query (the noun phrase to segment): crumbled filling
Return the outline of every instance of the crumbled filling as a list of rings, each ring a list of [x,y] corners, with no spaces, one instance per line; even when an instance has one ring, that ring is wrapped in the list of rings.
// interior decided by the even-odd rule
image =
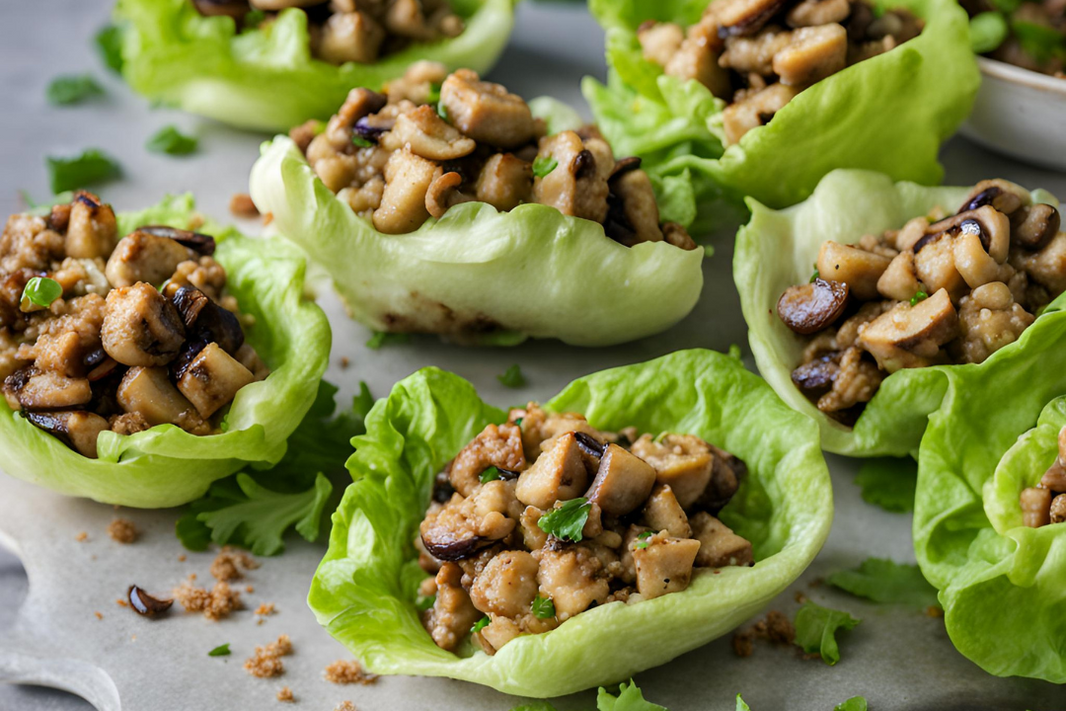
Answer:
[[[186,612],[201,612],[208,620],[217,621],[226,617],[234,611],[242,608],[239,591],[232,589],[226,582],[218,581],[211,590],[196,586],[187,581],[173,591],[173,595]]]
[[[116,518],[109,525],[107,531],[112,540],[120,543],[127,544],[133,543],[137,540],[139,533],[134,523],[128,519]]]
[[[200,14],[208,16],[229,16],[236,22],[238,30],[267,29],[275,20],[278,12],[295,7],[306,13],[312,55],[318,59],[337,65],[353,62],[368,64],[405,49],[416,43],[430,43],[459,36],[464,30],[464,20],[453,11],[448,0],[299,0],[192,0]]]
[[[1010,31],[1002,43],[984,55],[1031,70],[1066,79],[1066,4],[1061,0],[1028,0],[1018,3],[999,4],[989,0],[962,0],[960,3],[972,17],[991,12],[1003,13]],[[1033,42],[1033,36],[1041,38]]]
[[[987,180],[977,184],[954,215],[935,214],[910,220],[901,229],[864,237],[852,246],[826,240],[821,249],[810,282],[788,288],[777,302],[777,313],[787,326],[807,342],[801,362],[792,373],[792,382],[823,412],[847,426],[854,423],[885,377],[900,369],[952,363],[981,363],[1001,348],[1016,341],[1044,307],[1066,289],[1066,232],[1060,232],[1061,213],[1050,205],[1032,203],[1029,192],[1005,180]]]
[[[868,0],[718,0],[708,5],[699,22],[684,29],[678,24],[648,20],[637,29],[644,58],[661,66],[665,74],[685,80],[695,79],[707,87],[714,95],[727,103],[722,115],[726,145],[736,144],[747,131],[765,124],[799,92],[846,67],[892,49],[920,34],[924,23],[905,8],[889,8],[879,15]]]
[[[1024,525],[1035,528],[1047,525],[1066,522],[1066,426],[1060,432],[1058,438],[1058,454],[1055,461],[1044,473],[1036,487],[1030,487],[1023,490],[1020,496],[1020,504],[1023,514]]]
[[[354,684],[367,685],[375,683],[378,677],[365,671],[359,662],[355,660],[337,660],[326,667],[324,674],[327,681],[336,684]]]
[[[617,433],[596,430],[578,413],[548,413],[532,402],[524,409],[511,410],[507,424],[488,426],[451,461],[438,481],[417,542],[420,564],[430,575],[419,589],[420,598],[433,601],[423,615],[423,623],[438,646],[453,651],[468,636],[489,655],[517,636],[549,631],[591,607],[615,602],[632,603],[687,589],[693,576],[717,567],[753,565],[752,545],[715,517],[735,493],[746,470],[744,462],[693,435],[639,435],[632,427]]]
[[[382,95],[362,88],[354,89],[337,114],[322,128],[314,122],[293,129],[291,135],[322,182],[383,234],[412,233],[431,218],[441,218],[451,206],[470,201],[487,203],[504,212],[528,202],[552,206],[563,213],[603,224],[606,235],[628,246],[644,242],[666,242],[687,250],[697,247],[683,227],[675,223],[662,223],[651,181],[636,157],[616,160],[610,146],[594,127],[546,135],[546,123],[534,117],[525,101],[499,84],[482,81],[475,72],[461,69],[449,75],[443,65],[423,61],[413,64],[404,76],[386,85]]]
[[[295,697],[290,687],[286,686],[279,690],[276,696],[277,701],[291,703],[295,702]]]
[[[746,630],[735,632],[732,643],[735,654],[739,657],[745,658],[751,656],[754,652],[754,640],[765,640],[776,646],[789,646],[793,644],[795,637],[795,627],[785,614],[775,610],[771,610],[764,619],[756,623]]]
[[[292,645],[289,636],[284,634],[279,636],[276,642],[269,643],[266,647],[256,646],[254,655],[245,661],[244,668],[251,675],[260,678],[270,678],[279,676],[285,672],[282,657],[292,654]]]
[[[253,570],[259,567],[258,562],[246,552],[226,546],[219,553],[211,564],[210,573],[216,580],[230,582],[244,578],[242,570]]]
[[[241,387],[270,373],[245,337],[236,299],[225,293],[226,271],[212,256],[216,244],[210,236],[164,226],[143,226],[119,240],[114,211],[89,192],[78,192],[71,203],[54,207],[47,218],[24,214],[10,216],[0,238],[0,375],[7,404],[37,427],[47,431],[86,457],[96,458],[98,434],[108,430],[127,436],[161,424],[172,424],[197,435],[216,433],[226,408]]]

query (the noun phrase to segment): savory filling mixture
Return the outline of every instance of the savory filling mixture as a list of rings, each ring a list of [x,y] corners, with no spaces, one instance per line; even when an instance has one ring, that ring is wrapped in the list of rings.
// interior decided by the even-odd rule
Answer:
[[[1066,80],[1066,0],[1047,0],[1016,2],[995,2],[991,0],[962,0],[961,4],[973,18],[981,17],[976,23],[988,29],[988,44],[978,50],[988,57]]]
[[[338,65],[349,62],[372,63],[381,57],[403,50],[413,43],[427,43],[458,36],[464,31],[464,22],[452,9],[449,0],[193,0],[196,9],[205,16],[222,15],[232,17],[240,29],[260,27],[273,21],[277,13],[288,8],[302,8],[307,15],[311,52],[315,58]]]
[[[481,81],[475,72],[461,69],[449,75],[443,65],[419,61],[402,78],[387,84],[382,95],[362,88],[354,89],[340,110],[323,129],[318,122],[308,122],[290,133],[323,183],[384,234],[400,234],[417,230],[429,217],[440,218],[453,205],[469,201],[485,202],[504,212],[528,202],[546,204],[566,214],[602,223],[608,236],[626,245],[664,241],[687,250],[697,247],[683,227],[675,223],[661,223],[651,181],[636,158],[615,159],[610,146],[593,126],[547,136],[545,122],[534,118],[527,103],[498,84]]]
[[[1024,489],[1020,496],[1020,504],[1024,517],[1024,525],[1035,528],[1050,524],[1066,522],[1066,426],[1060,432],[1058,438],[1059,453],[1055,461],[1044,474],[1037,486]]]
[[[852,426],[885,377],[899,369],[951,363],[979,363],[1018,338],[1044,306],[1066,290],[1066,232],[1060,232],[1060,213],[1053,206],[1032,203],[1028,191],[1003,179],[978,182],[958,212],[948,218],[938,213],[910,220],[902,229],[863,237],[855,246],[824,241],[810,283],[789,287],[777,302],[777,314],[792,331],[808,339],[802,362],[792,373],[792,382],[828,416]]]
[[[753,565],[752,545],[714,517],[732,498],[746,469],[744,462],[693,435],[638,435],[633,427],[616,433],[596,431],[579,413],[548,414],[532,402],[524,409],[511,411],[507,424],[488,426],[454,458],[437,478],[434,497],[416,540],[422,568],[436,577],[426,578],[420,591],[426,599],[436,596],[422,620],[438,646],[452,651],[468,636],[489,655],[519,635],[546,632],[585,610],[609,602],[636,602],[687,589],[695,569]]]
[[[269,371],[245,338],[236,300],[225,293],[226,272],[212,256],[216,242],[208,235],[162,226],[144,226],[119,240],[114,210],[90,192],[78,192],[71,203],[55,206],[48,217],[19,214],[9,217],[0,239],[0,376],[8,405],[38,427],[53,434],[85,457],[97,457],[97,435],[105,429],[128,435],[162,424],[174,424],[195,435],[217,433],[223,409],[244,385],[265,378]]]
[[[869,0],[717,0],[707,6],[700,21],[686,29],[677,24],[650,20],[641,25],[637,33],[645,59],[662,66],[666,75],[697,80],[728,104],[722,115],[726,145],[736,144],[747,131],[765,124],[799,92],[846,67],[888,51],[920,34],[924,22],[904,8],[889,9],[878,15]]]

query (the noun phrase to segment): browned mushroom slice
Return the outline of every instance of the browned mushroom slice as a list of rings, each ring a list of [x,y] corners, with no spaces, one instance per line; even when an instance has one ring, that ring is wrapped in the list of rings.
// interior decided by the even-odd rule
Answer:
[[[3,388],[6,399],[13,410],[47,410],[77,407],[88,404],[92,399],[91,385],[87,379],[68,377],[56,371],[40,371],[30,366],[17,371],[5,379]]]
[[[574,131],[566,131],[540,139],[537,158],[555,162],[556,166],[546,174],[535,178],[533,188],[533,198],[538,203],[554,207],[564,214],[583,218],[602,223],[607,216],[609,191],[608,180],[613,171],[615,162],[609,146],[603,140],[594,138],[583,140]]]
[[[217,343],[211,343],[203,349],[189,365],[178,382],[178,389],[194,405],[201,417],[206,419],[231,401],[242,387],[254,381],[252,373],[223,350]]]
[[[720,26],[719,36],[746,35],[752,35],[760,29],[787,4],[787,0],[718,0],[708,8],[708,12],[717,20]]]
[[[509,93],[502,85],[481,81],[475,72],[465,69],[461,69],[448,76],[441,87],[440,100],[445,109],[450,122],[466,136],[478,142],[505,149],[515,148],[533,140],[536,133],[535,123],[529,108],[525,101],[516,95]]]
[[[462,194],[459,189],[463,181],[460,173],[453,172],[443,174],[432,182],[427,190],[425,202],[426,208],[432,217],[438,219],[444,216],[448,209],[455,205],[470,201],[472,198]]]
[[[185,329],[177,309],[150,284],[139,282],[131,286],[113,289],[107,296],[106,310],[101,331],[102,344],[108,355],[120,363],[131,366],[153,366],[166,364],[176,357],[185,338]]]
[[[701,545],[699,540],[669,537],[656,534],[633,545],[631,550],[636,570],[636,584],[638,592],[646,600],[670,593],[685,590],[691,581],[692,570]]]
[[[852,13],[852,4],[847,0],[802,0],[788,11],[786,15],[786,23],[793,28],[823,25],[830,23],[841,23]]]
[[[1023,513],[1024,526],[1036,528],[1050,524],[1050,509],[1052,501],[1052,492],[1047,489],[1036,487],[1030,487],[1022,490],[1020,497],[1020,507]]]
[[[878,297],[878,281],[889,266],[891,260],[887,257],[846,245],[827,240],[822,244],[817,263],[818,272],[824,279],[847,284],[849,292],[864,302]]]
[[[630,245],[645,242],[659,242],[665,238],[659,224],[659,211],[651,181],[645,172],[639,169],[623,171],[620,175],[617,170],[609,181],[610,193],[620,201],[621,215],[626,225],[632,228],[633,238],[624,242]]]
[[[833,23],[816,27],[804,27],[793,31],[790,43],[773,56],[773,70],[780,78],[781,83],[795,87],[808,86],[845,68],[847,56],[847,32],[841,25]]]
[[[831,390],[839,369],[840,352],[833,352],[821,356],[799,366],[792,371],[791,378],[794,385],[809,399],[815,400]]]
[[[1060,232],[1041,250],[1034,252],[1017,250],[1011,254],[1011,265],[1027,273],[1029,279],[1046,288],[1053,294],[1060,294],[1066,291],[1066,232]]]
[[[704,511],[694,515],[690,520],[694,538],[701,543],[695,562],[696,567],[720,568],[731,565],[742,566],[751,564],[753,560],[752,543],[736,534],[728,526]]]
[[[107,257],[114,248],[117,238],[117,222],[111,205],[103,204],[94,194],[79,190],[71,204],[65,239],[66,256],[76,259],[90,259]]]
[[[39,428],[57,437],[73,449],[84,456],[91,458],[97,458],[97,440],[99,433],[109,429],[108,421],[99,415],[83,411],[53,411],[51,412],[26,412],[26,419]]]
[[[153,368],[135,367],[127,371],[118,387],[117,396],[118,402],[127,413],[137,413],[150,425],[173,424],[180,422],[184,413],[191,411],[193,406],[175,387],[171,382],[166,368],[157,367]]]
[[[606,515],[617,517],[625,515],[633,511],[648,497],[656,480],[656,470],[644,460],[616,444],[609,444],[600,461],[596,475],[586,495],[589,501],[597,504]]]
[[[213,237],[209,235],[163,225],[147,225],[138,227],[137,231],[156,236],[170,239],[204,256],[212,256],[216,249],[216,243]]]
[[[1061,214],[1055,207],[1045,204],[1033,204],[1035,205],[1021,207],[1013,214],[1011,219],[1012,229],[1011,233],[1012,243],[1029,250],[1039,250],[1043,248],[1058,234],[1061,224]]]
[[[959,330],[957,313],[946,290],[942,289],[913,306],[906,302],[902,302],[869,324],[859,337],[859,345],[874,356],[881,368],[891,373],[902,368],[915,367],[932,364],[940,353],[940,347],[957,336]]]
[[[557,438],[553,446],[538,457],[531,467],[523,472],[519,477],[515,491],[518,500],[525,504],[546,510],[552,507],[556,501],[576,498],[583,493],[588,485],[588,474],[580,447],[573,433],[566,433]]]
[[[777,304],[777,312],[782,321],[794,332],[803,335],[810,335],[828,327],[838,320],[843,313],[848,302],[849,290],[847,283],[826,280],[819,277],[807,284],[789,287],[780,298]]]
[[[929,226],[924,237],[913,246],[913,251],[917,254],[928,245],[940,241],[945,235],[949,237],[968,232],[978,234],[988,253],[999,263],[1005,262],[1009,252],[1011,233],[1010,220],[1007,216],[990,205],[985,205],[974,210],[957,214],[939,221]]]
[[[970,212],[984,206],[991,206],[1004,214],[1011,215],[1019,208],[1030,204],[1031,198],[1029,192],[1020,186],[1002,179],[983,180],[974,186],[958,211],[958,213]]]
[[[1063,454],[1066,449],[1066,427],[1063,427],[1060,431],[1058,439],[1059,445],[1059,454],[1052,466],[1045,472],[1040,481],[1040,486],[1053,491],[1066,492],[1066,465]]]
[[[107,262],[105,270],[106,276],[112,287],[128,287],[140,281],[159,286],[170,277],[181,262],[196,258],[194,253],[174,239],[155,235],[149,232],[138,230],[120,240]]]

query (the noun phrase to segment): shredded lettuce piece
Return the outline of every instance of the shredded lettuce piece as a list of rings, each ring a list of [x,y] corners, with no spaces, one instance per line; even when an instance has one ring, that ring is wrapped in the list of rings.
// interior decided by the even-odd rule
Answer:
[[[818,653],[826,664],[833,666],[841,659],[836,633],[842,630],[851,630],[862,621],[845,612],[824,607],[808,600],[798,611],[795,618],[796,639],[794,643],[808,653]]]
[[[869,558],[861,563],[857,569],[836,571],[825,578],[828,584],[853,594],[879,603],[902,604],[923,607],[938,605],[936,590],[924,578],[918,566],[910,564],[901,564],[887,559]]]

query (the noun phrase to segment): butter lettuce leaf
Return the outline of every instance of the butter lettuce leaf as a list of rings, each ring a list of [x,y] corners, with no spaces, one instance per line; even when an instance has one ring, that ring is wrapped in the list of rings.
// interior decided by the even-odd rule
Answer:
[[[766,125],[748,132],[738,144],[725,149],[720,139],[723,102],[694,80],[685,82],[665,75],[659,66],[643,58],[635,30],[647,19],[693,24],[708,4],[702,0],[590,0],[590,9],[605,28],[609,77],[606,87],[587,77],[582,88],[602,131],[619,154],[642,156],[645,169],[660,181],[684,174],[692,183],[690,210],[700,210],[693,228],[696,233],[726,221],[723,204],[739,205],[745,195],[773,207],[785,207],[807,198],[822,177],[835,168],[857,168],[881,171],[894,179],[936,185],[944,174],[937,160],[939,145],[955,131],[969,113],[981,79],[970,48],[967,14],[952,0],[877,0],[876,7],[905,7],[926,21],[922,34],[891,51],[849,67],[801,92]],[[684,216],[676,212],[668,220]]]
[[[418,583],[424,578],[413,543],[430,500],[435,474],[488,424],[505,422],[505,412],[483,402],[468,381],[434,368],[426,368],[399,382],[388,397],[378,401],[366,420],[367,434],[353,440],[356,451],[347,464],[354,478],[335,514],[329,548],[315,575],[308,600],[319,622],[373,673],[443,676],[484,684],[511,694],[542,698],[606,684],[666,662],[721,635],[753,616],[803,572],[825,540],[832,515],[831,490],[814,423],[782,404],[769,387],[730,356],[692,349],[640,364],[603,371],[575,381],[543,406],[552,411],[582,411],[594,426],[612,430],[632,425],[645,432],[675,431],[696,434],[744,459],[750,470],[735,498],[720,515],[733,529],[753,542],[756,564],[752,567],[727,567],[715,575],[697,574],[687,590],[631,605],[611,602],[579,614],[549,633],[516,638],[492,656],[469,650],[459,655],[438,648],[421,625],[416,604]]]
[[[818,653],[826,664],[832,666],[840,661],[840,652],[836,636],[837,632],[851,630],[862,621],[846,612],[824,607],[808,600],[797,613],[795,620],[796,635],[795,644],[808,653]]]
[[[119,233],[124,235],[143,224],[165,224],[211,232],[219,243],[215,257],[227,270],[229,291],[237,298],[242,312],[255,317],[255,324],[245,329],[246,337],[272,370],[267,379],[241,388],[223,419],[223,433],[199,437],[167,424],[128,436],[105,430],[98,438],[99,459],[86,459],[0,402],[0,457],[8,474],[69,495],[88,497],[102,502],[142,508],[163,508],[182,504],[204,495],[211,483],[248,466],[269,466],[279,461],[286,452],[286,442],[314,401],[321,376],[327,365],[332,333],[322,310],[303,296],[305,264],[294,248],[281,240],[254,240],[211,224],[201,226],[191,196],[169,198],[144,211],[118,214]]]
[[[749,198],[752,219],[738,232],[734,260],[734,276],[749,331],[749,340],[759,371],[786,403],[814,418],[821,426],[823,447],[830,452],[854,456],[904,456],[916,454],[929,415],[940,407],[948,388],[950,373],[975,367],[971,365],[951,365],[899,370],[885,379],[852,428],[845,427],[820,412],[791,382],[791,371],[800,363],[806,340],[793,333],[777,316],[775,306],[781,294],[791,285],[807,282],[823,241],[830,240],[845,244],[855,243],[864,235],[902,227],[906,221],[939,208],[955,213],[970,188],[946,187],[929,188],[906,182],[894,183],[887,176],[865,171],[839,170],[825,177],[810,198],[800,204],[777,212]],[[1018,340],[994,353],[983,365],[998,368],[1040,344],[1050,331],[1062,328],[1063,316],[1054,313],[1066,297],[1062,295]],[[1033,200],[1048,201],[1048,194],[1036,190]]]
[[[329,273],[354,318],[371,329],[440,333],[459,341],[515,345],[526,337],[555,338],[574,345],[597,346],[616,344],[661,332],[683,318],[697,302],[702,285],[702,250],[685,251],[661,241],[626,247],[606,237],[601,224],[565,215],[546,205],[526,204],[504,213],[485,203],[470,202],[454,206],[439,220],[429,220],[412,234],[383,235],[322,184],[292,141],[280,136],[265,144],[251,174],[250,193],[260,212],[273,214],[273,224]]]
[[[360,85],[376,89],[388,80],[401,76],[409,65],[418,60],[439,61],[452,69],[467,67],[479,72],[488,71],[502,52],[513,26],[513,0],[452,0],[452,7],[466,22],[465,30],[458,37],[429,44],[416,44],[372,64],[347,63],[338,67],[311,57],[306,13],[294,7],[280,12],[274,22],[239,33],[230,17],[202,17],[189,0],[119,0],[114,14],[122,30],[122,71],[130,86],[154,101],[165,103],[242,128],[263,131],[283,131],[310,118],[327,119],[342,104],[349,90]]]

